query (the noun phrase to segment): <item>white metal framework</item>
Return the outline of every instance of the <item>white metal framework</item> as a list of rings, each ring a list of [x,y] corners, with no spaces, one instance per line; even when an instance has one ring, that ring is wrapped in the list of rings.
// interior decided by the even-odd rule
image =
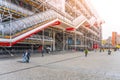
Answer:
[[[50,46],[54,52],[54,50],[60,50],[77,49],[88,48],[92,48],[94,44],[96,44],[100,45],[101,43],[101,30],[100,19],[97,13],[95,11],[94,12],[90,6],[92,4],[88,4],[87,0],[0,0],[0,46],[10,46],[12,47],[17,46],[23,44],[30,44],[31,46],[35,45],[44,46]],[[73,30],[69,31],[65,30],[68,28],[70,28]],[[33,46],[32,49],[34,49]],[[42,31],[43,33],[40,32]]]

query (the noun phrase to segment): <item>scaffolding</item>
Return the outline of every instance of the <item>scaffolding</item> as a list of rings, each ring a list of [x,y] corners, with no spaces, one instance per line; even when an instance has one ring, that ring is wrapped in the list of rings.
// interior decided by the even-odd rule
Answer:
[[[0,3],[0,36],[1,40],[6,41],[7,41],[11,44],[8,45],[12,47],[13,45],[17,46],[21,44],[25,45],[26,44],[30,44],[31,48],[33,49],[37,49],[40,46],[51,46],[53,51],[58,50],[68,50],[72,48],[76,50],[76,49],[85,48],[85,47],[90,48],[92,47],[94,43],[96,43],[100,44],[101,36],[101,29],[98,28],[94,26],[93,25],[95,18],[91,24],[90,22],[92,19],[93,14],[85,4],[85,2],[82,2],[78,0],[65,0],[65,6],[64,4],[65,10],[65,11],[58,9],[59,8],[52,5],[50,0],[46,1],[46,0],[1,0]],[[75,28],[75,31],[66,32],[66,28],[70,28],[69,27]],[[87,22],[90,26],[90,28],[88,28],[83,24],[86,24]],[[46,29],[49,33],[49,35],[45,36],[45,33]],[[58,25],[53,24],[57,21],[61,22],[60,23],[59,25],[57,24]],[[33,45],[37,45],[38,47],[34,48],[33,47]],[[42,31],[43,32],[42,35],[41,35],[38,33]],[[70,38],[72,43],[69,43],[70,39],[69,41]],[[0,44],[2,44],[2,41],[0,41],[1,42]]]

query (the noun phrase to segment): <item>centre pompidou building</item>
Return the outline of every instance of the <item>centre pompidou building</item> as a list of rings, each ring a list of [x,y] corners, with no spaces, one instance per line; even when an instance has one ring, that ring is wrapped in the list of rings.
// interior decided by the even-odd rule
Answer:
[[[85,48],[93,49],[94,48],[98,48],[101,44],[102,33],[101,30],[102,30],[101,26],[102,22],[100,18],[95,9],[90,2],[90,0],[0,0],[0,45],[0,49],[4,48],[8,50],[18,50],[31,49],[32,51],[36,51],[41,49],[43,47],[50,47],[52,52],[53,51],[57,51],[70,50],[76,49],[74,50],[81,50]]]

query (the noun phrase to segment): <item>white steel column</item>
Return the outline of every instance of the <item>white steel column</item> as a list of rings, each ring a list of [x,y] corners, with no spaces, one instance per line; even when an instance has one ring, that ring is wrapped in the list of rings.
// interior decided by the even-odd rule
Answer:
[[[53,51],[55,51],[55,32],[53,32]]]
[[[75,44],[75,51],[76,49],[76,30],[75,33],[75,40],[74,38]]]
[[[44,30],[43,28],[42,36],[43,40],[42,38],[42,50],[44,50]]]
[[[64,30],[63,33],[63,52],[66,44],[65,41]]]
[[[52,39],[50,46],[51,47],[51,51],[53,51],[53,40],[54,42],[53,37],[53,31],[51,27],[51,32],[50,33],[51,35],[50,36]]]

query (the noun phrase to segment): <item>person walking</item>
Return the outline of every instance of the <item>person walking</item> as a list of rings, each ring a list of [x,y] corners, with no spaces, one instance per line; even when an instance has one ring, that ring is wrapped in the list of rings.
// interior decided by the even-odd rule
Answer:
[[[26,62],[26,58],[25,53],[24,51],[22,57],[22,62],[25,63]]]
[[[30,51],[26,50],[27,55],[26,53],[27,59],[27,61],[25,62],[29,63],[30,58],[31,54],[30,56]]]
[[[88,49],[85,49],[84,52],[85,53],[85,57],[87,57],[88,53]]]
[[[30,51],[29,53],[27,49],[23,54],[23,62],[25,62],[29,63],[30,57]]]
[[[111,51],[112,50],[108,49],[108,55],[111,55]]]

